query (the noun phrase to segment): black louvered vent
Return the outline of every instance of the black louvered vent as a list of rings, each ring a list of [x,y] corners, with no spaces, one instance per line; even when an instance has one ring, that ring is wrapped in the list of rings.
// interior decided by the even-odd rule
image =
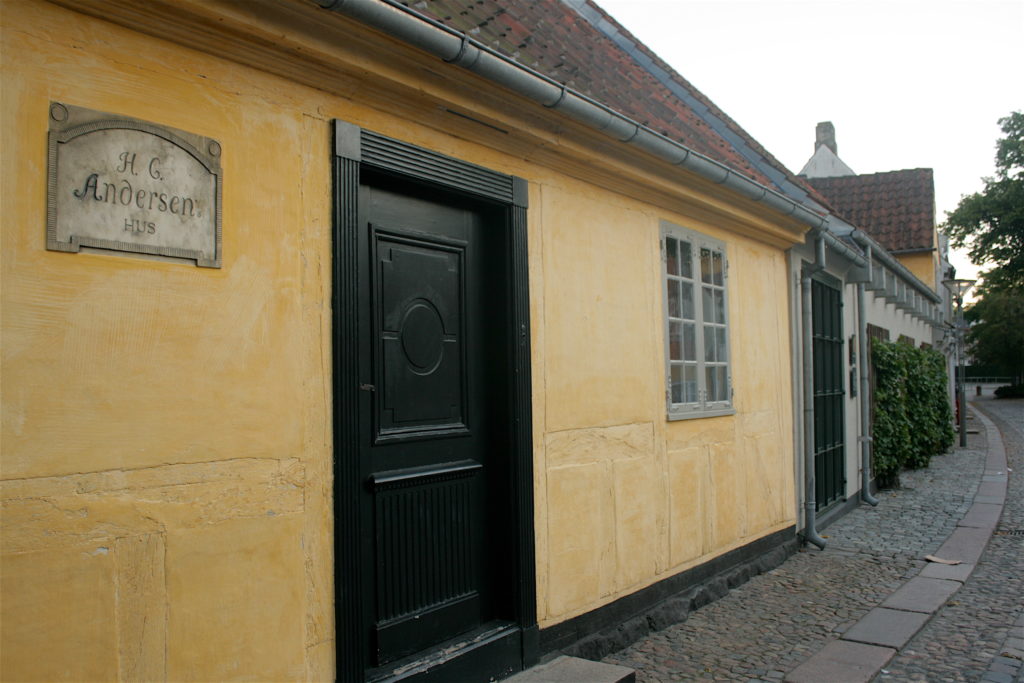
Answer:
[[[512,177],[481,167],[473,165],[405,143],[364,130],[361,139],[361,151],[363,163],[435,183],[440,182],[445,185],[498,201],[511,203],[513,199]]]

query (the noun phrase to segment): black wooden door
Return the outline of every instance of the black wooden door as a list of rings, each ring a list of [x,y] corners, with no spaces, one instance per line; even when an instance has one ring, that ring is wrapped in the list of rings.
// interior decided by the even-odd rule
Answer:
[[[814,432],[816,503],[818,511],[841,499],[845,492],[845,459],[843,335],[841,291],[815,279],[812,284],[814,387]]]
[[[507,461],[507,362],[506,282],[499,215],[487,205],[418,185],[371,178],[360,186],[361,293],[360,377],[363,390],[361,429],[361,466],[365,489],[362,507],[363,575],[371,578],[364,596],[370,666],[382,666],[472,631],[507,612],[496,589],[502,575],[496,552],[510,530],[498,502],[507,499],[507,482],[498,474]]]

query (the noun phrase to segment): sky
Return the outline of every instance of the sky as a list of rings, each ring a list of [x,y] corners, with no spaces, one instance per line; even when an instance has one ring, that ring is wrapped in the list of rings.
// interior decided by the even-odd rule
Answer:
[[[599,5],[716,104],[795,174],[813,154],[815,127],[821,120],[834,122],[839,157],[858,174],[913,168],[934,169],[937,221],[941,223],[963,195],[982,190],[982,177],[994,175],[995,141],[1002,135],[997,120],[1016,110],[1024,110],[1024,0],[595,0]],[[961,254],[953,254],[958,277],[973,277],[978,269]]]

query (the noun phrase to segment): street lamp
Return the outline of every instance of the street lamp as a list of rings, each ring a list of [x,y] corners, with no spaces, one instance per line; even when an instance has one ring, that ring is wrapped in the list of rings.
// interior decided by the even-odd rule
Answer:
[[[941,281],[953,297],[957,308],[957,314],[955,328],[955,334],[957,361],[957,387],[959,442],[960,447],[966,447],[966,439],[967,431],[965,427],[966,414],[965,409],[964,370],[964,332],[966,327],[963,315],[963,298],[974,285],[976,280],[966,279],[949,279]]]

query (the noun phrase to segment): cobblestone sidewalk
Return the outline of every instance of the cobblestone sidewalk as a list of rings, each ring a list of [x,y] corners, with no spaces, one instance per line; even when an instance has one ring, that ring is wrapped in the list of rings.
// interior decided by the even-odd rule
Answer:
[[[829,544],[825,551],[804,550],[773,571],[754,578],[720,600],[691,614],[687,621],[651,635],[624,650],[607,657],[605,661],[637,669],[637,681],[669,681],[703,679],[777,681],[854,624],[924,566],[923,556],[936,552],[968,510],[984,471],[987,445],[983,428],[969,437],[968,448],[934,458],[929,469],[902,474],[903,489],[881,492],[879,507],[860,506],[824,530]],[[951,673],[965,664],[950,657],[937,657],[924,636],[930,626],[893,661],[884,680],[978,680],[989,673],[988,666],[1006,649],[1014,621],[1012,583],[1006,584],[1006,573],[1014,571],[1021,577],[1018,538],[1017,565],[1014,569],[1012,540],[1005,556],[992,562],[1003,568],[978,585],[988,602],[1012,603],[990,617],[999,627],[963,633],[963,623],[950,614],[950,641],[961,638],[963,647],[952,650],[975,660],[972,677],[956,679]],[[1007,443],[1007,451],[1020,461],[1022,445]],[[984,655],[971,649],[985,631]],[[1020,489],[1011,487],[1008,498],[1022,499]],[[951,602],[966,603],[963,590]],[[1018,403],[1015,420],[1020,420],[1023,406]],[[903,661],[913,652],[919,659]],[[950,604],[939,617],[958,605]],[[1010,480],[1019,487],[1020,476]]]

